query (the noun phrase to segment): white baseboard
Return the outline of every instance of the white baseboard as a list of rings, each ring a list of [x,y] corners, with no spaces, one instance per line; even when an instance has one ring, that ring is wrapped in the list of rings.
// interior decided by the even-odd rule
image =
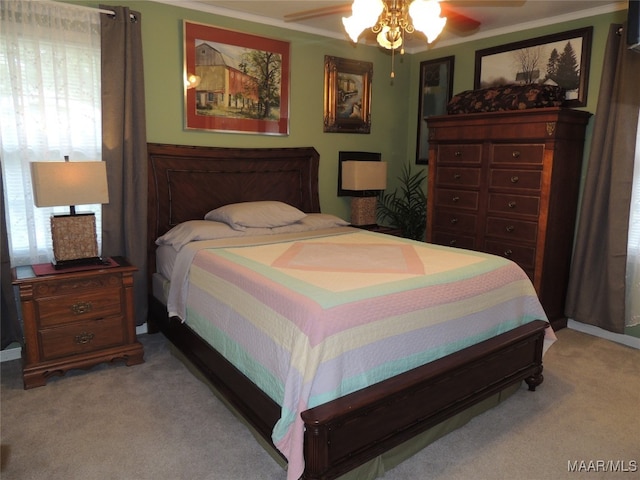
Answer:
[[[13,347],[11,346],[5,349],[0,351],[0,363],[2,362],[15,360],[21,358],[21,347],[17,344]],[[136,327],[136,335],[147,334],[147,324],[145,323]]]
[[[17,346],[13,347],[10,346],[0,352],[0,363],[2,362],[15,360],[21,358],[21,347]]]
[[[613,333],[595,326],[586,324],[570,319],[568,319],[567,327],[571,329],[609,340],[618,343],[638,349],[640,349],[640,338],[622,334]]]

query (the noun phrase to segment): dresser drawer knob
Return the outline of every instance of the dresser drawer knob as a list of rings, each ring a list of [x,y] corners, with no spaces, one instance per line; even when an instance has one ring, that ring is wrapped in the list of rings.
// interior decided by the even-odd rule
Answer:
[[[450,223],[453,225],[457,224],[458,223],[458,219],[457,217],[453,217],[450,219]]]
[[[508,207],[511,208],[515,208],[517,204],[516,201],[509,201],[508,203]]]
[[[455,157],[458,158],[462,157],[462,151],[455,151],[454,154]]]
[[[75,343],[80,344],[85,344],[90,343],[93,339],[95,335],[93,333],[83,332],[80,334],[75,336]]]
[[[519,181],[519,177],[517,176],[512,176],[510,179],[511,183],[515,183],[514,184],[518,182]]]
[[[74,304],[70,306],[70,308],[73,313],[73,314],[78,315],[84,314],[89,312],[92,310],[92,306],[91,302],[78,302]]]
[[[462,176],[460,173],[455,173],[453,176],[454,179],[456,180],[460,180]]]
[[[515,226],[511,225],[508,225],[505,229],[506,231],[510,233],[514,231],[515,230]]]
[[[512,152],[513,159],[514,158],[519,158],[521,154],[520,151],[516,151],[518,150]]]
[[[511,249],[508,249],[504,251],[504,256],[508,258],[508,257],[512,256],[513,252]]]
[[[456,239],[452,239],[449,243],[450,246],[456,246],[457,242],[457,240]]]
[[[452,198],[452,202],[455,203],[459,202],[460,198],[459,196],[453,196]]]

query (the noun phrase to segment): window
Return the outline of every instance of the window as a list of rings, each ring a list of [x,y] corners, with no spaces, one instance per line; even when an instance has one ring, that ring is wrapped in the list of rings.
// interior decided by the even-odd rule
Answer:
[[[67,154],[71,160],[101,160],[100,20],[98,11],[52,2],[2,2],[0,9],[0,123],[0,141],[9,246],[12,265],[48,262],[51,255],[50,215],[54,213],[69,213],[68,207],[38,208],[33,205],[29,163],[33,161],[62,161]],[[78,207],[78,211],[95,211],[100,235],[100,205]]]

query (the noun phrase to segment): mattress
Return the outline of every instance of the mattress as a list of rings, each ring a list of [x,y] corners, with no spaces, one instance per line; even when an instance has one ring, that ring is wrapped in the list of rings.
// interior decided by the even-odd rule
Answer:
[[[546,318],[529,278],[514,262],[493,255],[433,245],[345,227],[310,232],[192,242],[175,253],[164,255],[167,265],[158,265],[163,274],[154,279],[154,294],[165,296],[170,314],[178,317],[223,355],[283,408],[273,432],[272,441],[288,460],[288,479],[298,479],[304,470],[302,411],[332,400],[500,334],[531,321]],[[556,338],[549,326],[545,342],[548,347]]]

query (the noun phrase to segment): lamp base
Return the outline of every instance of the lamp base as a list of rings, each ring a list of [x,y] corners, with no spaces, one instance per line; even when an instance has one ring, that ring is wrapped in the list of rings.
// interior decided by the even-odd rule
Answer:
[[[92,212],[86,214],[56,215],[51,217],[51,226],[53,249],[54,265],[99,258],[98,252],[96,228],[95,223],[95,216]]]
[[[352,197],[351,202],[351,224],[355,226],[364,226],[377,224],[376,217],[377,197],[373,196],[367,197]]]

